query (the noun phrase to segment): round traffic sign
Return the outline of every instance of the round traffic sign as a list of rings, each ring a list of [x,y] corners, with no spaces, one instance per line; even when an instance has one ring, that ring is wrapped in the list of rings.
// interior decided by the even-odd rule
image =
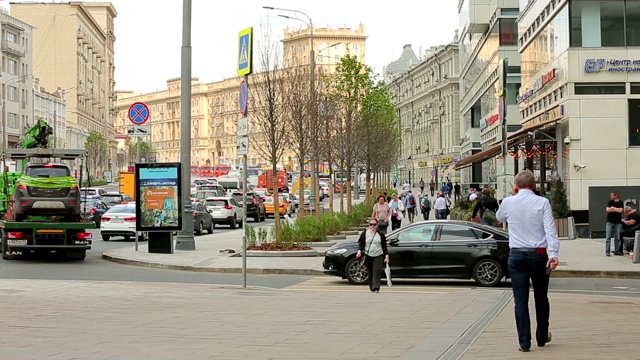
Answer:
[[[243,115],[246,115],[248,106],[248,88],[246,80],[242,80],[240,85],[239,102],[240,113]]]
[[[130,107],[128,112],[128,116],[131,122],[136,125],[141,125],[145,123],[149,119],[150,113],[149,109],[147,105],[141,102],[134,102]]]

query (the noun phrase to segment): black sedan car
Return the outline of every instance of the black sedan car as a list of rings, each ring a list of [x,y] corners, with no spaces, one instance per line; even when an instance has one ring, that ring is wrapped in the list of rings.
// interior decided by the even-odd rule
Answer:
[[[497,286],[503,278],[508,278],[507,260],[509,255],[508,234],[497,228],[466,221],[434,220],[418,222],[404,227],[387,234],[387,239],[392,278],[441,278],[474,279],[479,286]],[[356,255],[358,248],[357,241],[333,246],[326,251],[323,265],[325,274],[339,276],[353,284],[366,284],[369,276],[366,269],[360,266]]]

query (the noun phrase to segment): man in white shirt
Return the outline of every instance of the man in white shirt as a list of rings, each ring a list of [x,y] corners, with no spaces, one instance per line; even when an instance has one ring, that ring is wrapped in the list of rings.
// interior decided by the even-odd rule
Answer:
[[[514,196],[504,198],[495,216],[501,222],[508,222],[510,254],[508,264],[515,304],[515,314],[520,350],[527,353],[531,346],[531,329],[528,302],[529,296],[529,279],[533,285],[537,323],[536,338],[538,347],[543,347],[546,343],[551,341],[551,334],[549,330],[549,313],[548,288],[550,271],[555,269],[558,264],[559,243],[553,219],[551,207],[548,199],[537,195],[533,191],[535,187],[535,178],[532,172],[528,170],[522,170],[515,176]]]
[[[411,186],[408,181],[406,181],[403,186],[403,189],[405,196],[410,189],[411,191]]]
[[[446,219],[447,217],[446,211],[448,207],[448,199],[446,199],[443,192],[439,192],[437,195],[437,198],[434,205],[435,214],[437,219]]]

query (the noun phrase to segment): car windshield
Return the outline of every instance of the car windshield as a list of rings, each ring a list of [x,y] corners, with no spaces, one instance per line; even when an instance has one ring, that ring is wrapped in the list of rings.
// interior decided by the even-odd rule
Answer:
[[[271,197],[266,197],[264,201],[264,202],[269,203],[275,202],[273,201],[275,200]]]
[[[82,202],[82,208],[89,208],[87,209],[95,208],[97,206],[97,202],[93,201],[88,201],[85,203],[86,202]]]
[[[205,202],[205,206],[216,206],[223,207],[227,205],[227,201],[225,200],[208,200]]]
[[[31,177],[46,178],[50,178],[63,177],[70,176],[70,169],[63,165],[32,165],[26,168],[26,175]]]
[[[243,200],[243,195],[240,193],[235,193],[231,196],[238,202],[242,202]],[[247,193],[247,198],[249,198],[251,197],[249,193]]]
[[[123,201],[123,197],[120,195],[106,195],[102,197],[102,200],[107,203],[113,203],[118,204],[122,202]]]
[[[108,210],[106,213],[112,214],[115,213],[135,213],[135,208],[134,206],[126,205],[116,205]]]
[[[255,176],[259,175],[259,171],[257,169],[253,169],[249,168],[248,170],[247,168],[247,176]]]
[[[97,190],[95,189],[83,189],[82,192],[83,195],[87,195],[89,196],[93,195],[97,195]]]

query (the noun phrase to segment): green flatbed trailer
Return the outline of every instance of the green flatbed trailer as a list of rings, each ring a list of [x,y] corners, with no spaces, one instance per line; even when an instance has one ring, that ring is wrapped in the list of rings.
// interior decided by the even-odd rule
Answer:
[[[86,256],[86,251],[91,249],[92,241],[92,234],[87,230],[95,228],[95,224],[91,222],[40,222],[24,221],[20,222],[6,221],[0,221],[1,242],[2,258],[6,260],[22,258],[32,255],[54,253],[68,259],[75,260],[83,260]]]

